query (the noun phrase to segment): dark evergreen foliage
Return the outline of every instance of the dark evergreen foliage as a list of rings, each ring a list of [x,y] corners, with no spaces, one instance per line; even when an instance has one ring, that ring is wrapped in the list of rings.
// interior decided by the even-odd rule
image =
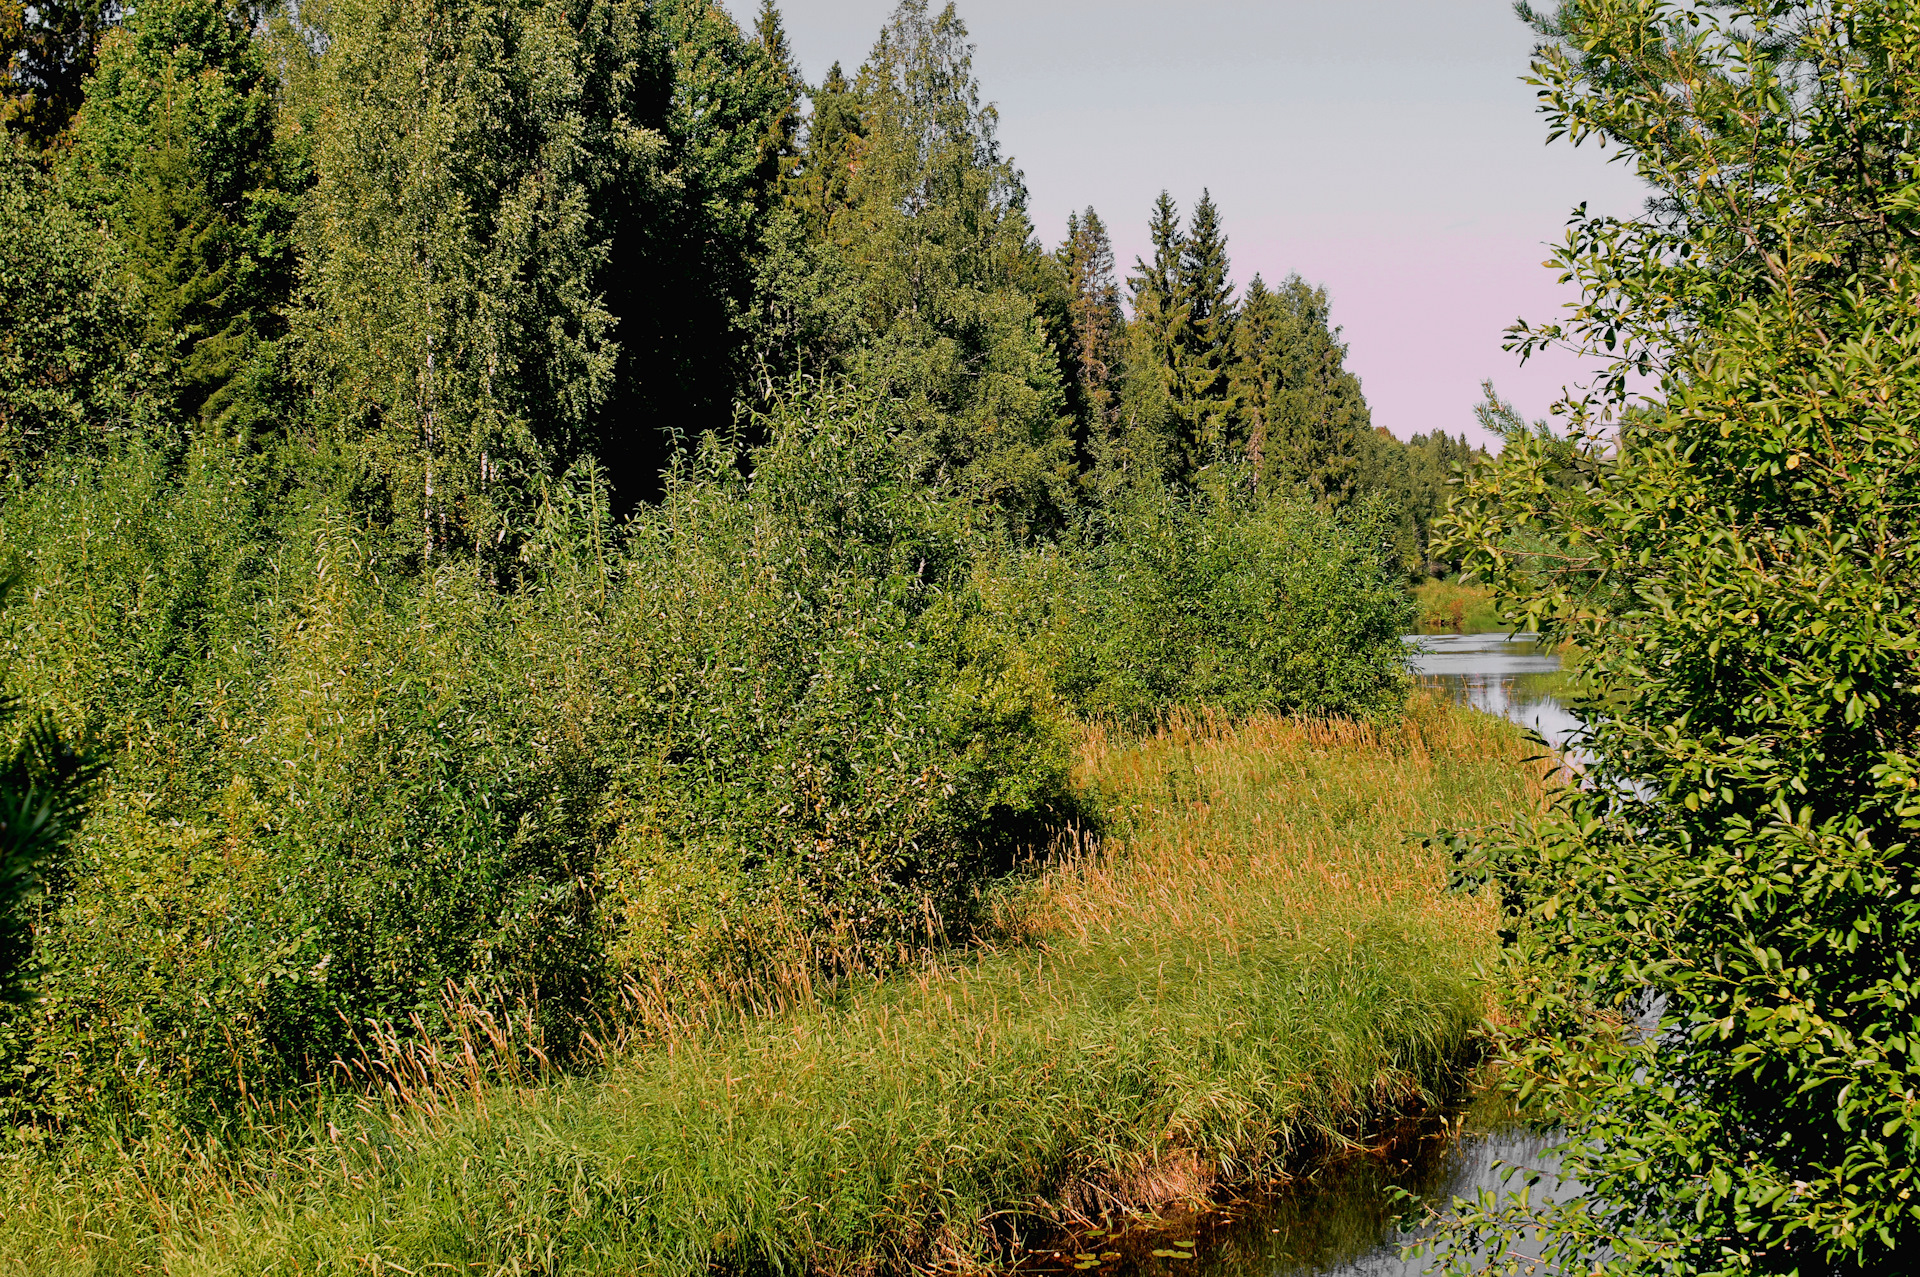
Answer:
[[[214,0],[149,0],[101,46],[99,67],[76,125],[69,173],[79,200],[113,229],[146,309],[148,348],[168,358],[178,415],[227,428],[274,427],[260,381],[273,376],[294,276],[292,221],[306,179],[300,145],[276,141],[276,92],[264,47],[244,15]]]
[[[1257,456],[1261,481],[1304,487],[1316,501],[1338,506],[1351,500],[1361,480],[1361,455],[1369,447],[1370,415],[1357,378],[1344,368],[1345,347],[1330,319],[1328,294],[1294,276],[1272,290],[1256,277],[1244,302],[1238,349],[1236,397],[1249,456]]]
[[[67,141],[67,130],[84,98],[102,40],[123,15],[124,6],[116,0],[9,0],[0,4],[0,129],[14,135],[29,152],[50,159],[57,155]]]
[[[1069,215],[1066,238],[1055,254],[1064,273],[1067,296],[1065,373],[1075,397],[1074,410],[1082,426],[1079,439],[1082,471],[1100,488],[1110,479],[1122,416],[1121,391],[1125,376],[1125,320],[1111,242],[1105,224],[1090,206],[1084,212]]]
[[[1174,367],[1175,446],[1183,468],[1190,473],[1228,453],[1230,430],[1229,378],[1236,316],[1225,235],[1218,208],[1204,190],[1181,244],[1175,306],[1181,320],[1173,353]]]

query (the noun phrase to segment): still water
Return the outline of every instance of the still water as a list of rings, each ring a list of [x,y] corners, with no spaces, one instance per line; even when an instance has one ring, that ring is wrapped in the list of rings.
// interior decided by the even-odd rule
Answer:
[[[1512,719],[1558,747],[1564,747],[1579,725],[1564,704],[1567,677],[1556,654],[1542,649],[1535,636],[1528,634],[1409,635],[1405,641],[1411,649],[1411,665],[1421,686],[1444,692],[1457,702]]]
[[[1390,1189],[1405,1189],[1429,1205],[1444,1207],[1456,1196],[1471,1198],[1480,1188],[1501,1188],[1503,1166],[1538,1166],[1549,1140],[1532,1131],[1469,1115],[1462,1135],[1439,1124],[1404,1129],[1373,1152],[1326,1166],[1271,1198],[1189,1221],[1169,1220],[1153,1228],[1120,1229],[1080,1240],[1084,1252],[1105,1261],[1086,1277],[1412,1277],[1428,1272],[1425,1258],[1402,1259],[1400,1246],[1415,1236],[1403,1231]],[[1565,706],[1566,677],[1557,654],[1542,649],[1532,635],[1489,634],[1408,636],[1411,665],[1421,685],[1489,713],[1507,717],[1563,748],[1579,725]],[[1082,1277],[1071,1258],[1035,1255],[1020,1267],[1024,1272]]]
[[[1409,1127],[1374,1151],[1331,1163],[1274,1195],[1193,1218],[1171,1218],[1091,1233],[1075,1240],[1080,1252],[1104,1263],[1075,1264],[1074,1249],[1031,1255],[1016,1268],[1021,1277],[1320,1277],[1419,1277],[1429,1271],[1426,1257],[1402,1258],[1402,1245],[1419,1236],[1402,1230],[1393,1188],[1413,1193],[1423,1205],[1445,1207],[1455,1195],[1471,1197],[1479,1187],[1501,1187],[1503,1166],[1538,1166],[1549,1140],[1524,1130],[1474,1130],[1471,1119],[1464,1139],[1434,1124],[1424,1130]]]

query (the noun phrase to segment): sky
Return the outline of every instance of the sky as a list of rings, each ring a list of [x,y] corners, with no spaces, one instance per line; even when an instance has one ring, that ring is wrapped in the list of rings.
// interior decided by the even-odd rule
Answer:
[[[1146,220],[1157,192],[1168,189],[1185,214],[1206,188],[1221,209],[1237,284],[1259,273],[1273,283],[1293,273],[1327,288],[1376,423],[1403,437],[1438,429],[1484,441],[1472,414],[1487,377],[1530,418],[1544,416],[1563,385],[1583,379],[1588,369],[1570,356],[1537,357],[1525,366],[1502,348],[1502,332],[1517,319],[1552,320],[1572,294],[1543,263],[1576,204],[1619,216],[1638,213],[1645,195],[1634,173],[1594,146],[1547,145],[1533,87],[1523,83],[1534,38],[1504,0],[958,0],[976,50],[974,68],[986,98],[999,106],[1002,147],[1026,175],[1032,216],[1044,244],[1059,243],[1070,211],[1092,205],[1109,225],[1122,275],[1148,250]],[[836,59],[850,75],[865,57],[894,0],[780,0],[791,43],[805,78],[816,84]],[[737,19],[750,25],[759,0],[725,0]]]

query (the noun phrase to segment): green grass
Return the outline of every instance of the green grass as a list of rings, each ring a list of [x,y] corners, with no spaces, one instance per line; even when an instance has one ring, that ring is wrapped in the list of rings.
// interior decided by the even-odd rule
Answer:
[[[1420,583],[1413,591],[1418,612],[1418,629],[1420,633],[1486,633],[1507,629],[1494,606],[1493,592],[1489,587],[1462,583],[1458,581],[1435,578]]]
[[[1540,783],[1511,727],[1421,700],[1400,729],[1262,719],[1237,728],[1193,719],[1132,742],[1091,729],[1080,743],[1079,778],[1112,815],[1106,841],[1082,840],[996,907],[996,942],[983,951],[818,996],[788,988],[775,1008],[621,1047],[593,1077],[500,1080],[474,1064],[373,1045],[390,1082],[384,1099],[328,1107],[210,1148],[181,1138],[16,1155],[5,1170],[0,1269],[44,1274],[519,1273],[898,1272],[991,1259],[1016,1233],[1113,1209],[1195,1203],[1227,1184],[1273,1179],[1394,1115],[1445,1102],[1458,1085],[1485,1005],[1469,971],[1493,943],[1489,905],[1444,891],[1445,865],[1416,836],[1437,826],[1485,823],[1538,801]]]

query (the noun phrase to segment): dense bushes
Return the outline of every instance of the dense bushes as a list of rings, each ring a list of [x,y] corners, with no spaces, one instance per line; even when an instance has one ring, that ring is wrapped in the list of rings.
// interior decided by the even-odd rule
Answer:
[[[1408,689],[1402,636],[1412,626],[1411,602],[1394,577],[1393,553],[1378,519],[1339,517],[1298,497],[1250,497],[1244,487],[1223,485],[1184,497],[1156,487],[1127,492],[1076,536],[1001,564],[989,588],[1006,624],[1075,712],[1142,724],[1181,706],[1208,705],[1236,715],[1259,712],[1376,716],[1398,711]]]
[[[611,861],[609,902],[624,910],[622,952],[649,967],[733,968],[766,941],[770,917],[795,935],[833,934],[843,957],[926,936],[939,919],[960,920],[973,885],[1067,802],[1065,746],[1045,689],[979,624],[968,576],[974,540],[959,506],[913,483],[884,429],[878,405],[823,392],[786,406],[748,481],[710,449],[707,476],[682,475],[662,505],[635,520],[627,592],[605,629],[604,685],[619,722],[620,824]]]
[[[61,201],[47,197],[51,184],[9,134],[0,133],[0,312],[6,319],[0,326],[0,477],[29,468],[50,450],[84,448],[153,414],[138,393],[153,381],[151,363],[139,349],[137,296],[113,275],[117,246]]]
[[[448,981],[536,1002],[550,1043],[560,1047],[634,984],[653,997],[808,964],[869,964],[965,930],[980,886],[1072,813],[1064,714],[1152,716],[1177,703],[1370,714],[1396,704],[1403,601],[1365,533],[1297,505],[1162,499],[1060,549],[993,552],[972,505],[916,483],[881,400],[819,387],[782,400],[745,469],[715,442],[671,479],[664,500],[616,528],[603,483],[589,464],[546,486],[498,581],[471,560],[395,574],[346,512],[354,468],[292,444],[264,456],[208,439],[174,455],[128,438],[94,459],[70,458],[5,493],[0,532],[33,566],[4,642],[23,692],[108,742],[114,768],[73,853],[67,889],[41,906],[38,998],[12,1020],[6,1089],[27,1112],[204,1115],[320,1074],[370,1021],[420,1021],[430,1034]]]

